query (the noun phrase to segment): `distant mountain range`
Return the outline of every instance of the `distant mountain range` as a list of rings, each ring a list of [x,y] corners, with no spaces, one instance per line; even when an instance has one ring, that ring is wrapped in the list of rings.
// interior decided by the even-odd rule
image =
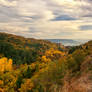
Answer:
[[[78,39],[46,39],[44,40],[48,40],[55,43],[61,43],[65,46],[76,46],[82,44],[83,44],[88,41],[90,40],[86,40],[82,39],[84,40]]]

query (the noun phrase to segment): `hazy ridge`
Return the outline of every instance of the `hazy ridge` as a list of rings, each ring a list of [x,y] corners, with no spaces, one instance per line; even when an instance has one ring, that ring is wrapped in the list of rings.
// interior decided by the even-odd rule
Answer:
[[[55,43],[60,43],[64,45],[65,46],[77,46],[85,43],[89,41],[90,40],[85,39],[81,40],[83,39],[44,39]]]

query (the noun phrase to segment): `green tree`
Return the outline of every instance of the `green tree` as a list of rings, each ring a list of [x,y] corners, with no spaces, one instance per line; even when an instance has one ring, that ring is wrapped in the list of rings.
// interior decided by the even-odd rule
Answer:
[[[31,78],[33,73],[32,72],[31,68],[28,66],[27,70],[23,73],[23,77],[26,78]]]
[[[22,83],[22,78],[23,80],[22,76],[19,76],[16,82],[17,89],[18,88],[20,88]]]

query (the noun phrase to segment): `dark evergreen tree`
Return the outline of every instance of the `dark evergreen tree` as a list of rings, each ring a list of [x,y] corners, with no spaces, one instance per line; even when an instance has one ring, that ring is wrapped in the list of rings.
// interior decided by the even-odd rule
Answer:
[[[18,88],[20,88],[22,83],[22,78],[23,80],[22,76],[19,76],[16,82],[17,89]]]

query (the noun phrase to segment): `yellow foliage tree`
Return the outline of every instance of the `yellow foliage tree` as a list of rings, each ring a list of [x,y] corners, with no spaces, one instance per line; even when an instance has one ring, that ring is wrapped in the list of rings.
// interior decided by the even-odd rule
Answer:
[[[2,72],[7,71],[11,71],[12,69],[12,61],[13,63],[12,59],[9,59],[9,60],[5,57],[4,57],[0,59],[0,71]]]
[[[47,63],[45,62],[49,62],[52,61],[48,58],[45,57],[47,56],[42,56],[42,57],[41,61]]]
[[[61,58],[65,56],[65,52],[62,52],[58,50],[56,50],[52,48],[46,51],[44,56],[42,56],[41,61],[47,62],[55,60],[59,60]]]
[[[0,88],[0,92],[5,92],[4,89]]]
[[[20,89],[18,90],[21,92],[26,92],[31,91],[34,86],[33,82],[29,79],[26,79],[24,84],[22,84]]]

